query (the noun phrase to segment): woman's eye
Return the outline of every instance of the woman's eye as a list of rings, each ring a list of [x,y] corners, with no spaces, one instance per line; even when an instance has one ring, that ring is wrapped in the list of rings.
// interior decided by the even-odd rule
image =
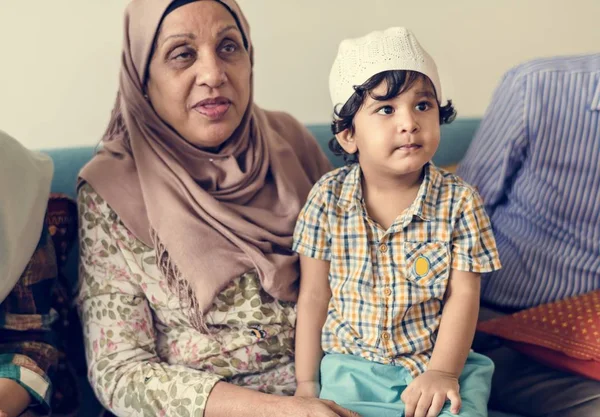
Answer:
[[[393,114],[394,110],[391,106],[382,106],[377,112],[377,114],[381,114],[388,115]]]
[[[193,52],[188,50],[181,49],[177,49],[171,53],[170,58],[171,60],[182,61],[188,60],[193,58]]]
[[[238,48],[237,44],[236,44],[233,42],[228,42],[224,44],[223,44],[221,48],[222,51],[226,53],[231,53],[235,52]]]

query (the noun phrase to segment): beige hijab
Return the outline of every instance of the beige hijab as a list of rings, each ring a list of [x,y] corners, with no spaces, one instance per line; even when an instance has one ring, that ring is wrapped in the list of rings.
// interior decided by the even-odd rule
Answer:
[[[50,187],[53,174],[53,163],[49,156],[28,150],[17,141],[4,132],[0,131],[0,193],[1,197],[0,202],[0,303],[2,303],[16,284],[24,271],[34,253],[40,239],[50,192]]]
[[[104,147],[80,173],[81,182],[86,181],[103,197],[130,231],[145,244],[155,248],[160,269],[167,277],[170,288],[178,293],[184,303],[190,305],[190,318],[197,329],[204,329],[202,317],[218,293],[235,278],[250,270],[256,270],[267,293],[280,300],[295,301],[297,295],[298,261],[291,248],[293,230],[298,213],[311,187],[331,166],[315,141],[306,129],[289,115],[261,110],[251,100],[240,125],[218,153],[204,151],[192,145],[162,121],[145,98],[143,89],[153,41],[162,16],[173,0],[135,0],[127,7],[119,95],[108,130],[103,139]],[[220,0],[234,16],[248,44],[248,52],[253,56],[248,23],[234,0]]]

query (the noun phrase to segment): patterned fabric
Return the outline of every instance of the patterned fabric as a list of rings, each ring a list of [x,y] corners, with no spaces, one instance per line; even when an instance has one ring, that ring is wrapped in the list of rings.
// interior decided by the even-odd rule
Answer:
[[[79,392],[72,363],[77,347],[82,344],[77,322],[73,320],[72,298],[63,272],[66,262],[66,255],[72,247],[77,228],[76,203],[64,195],[50,195],[46,217],[46,223],[37,248],[29,264],[15,287],[0,307],[0,376],[18,381],[28,390],[33,399],[32,407],[25,411],[22,416],[47,416],[51,405],[53,416],[71,416],[76,414],[80,403]]]
[[[76,268],[71,269],[67,262],[67,258],[75,244],[77,235],[77,205],[75,201],[66,195],[58,193],[52,193],[49,198],[46,216],[46,223],[55,248],[58,268],[58,275],[52,292],[53,308],[58,314],[58,319],[54,324],[53,329],[60,345],[58,365],[52,379],[54,389],[51,403],[53,416],[75,416],[81,404],[78,379],[85,376],[85,358],[83,350],[83,339],[80,324],[74,302],[74,289],[76,285]]]
[[[293,249],[303,255],[331,262],[329,277],[332,295],[322,336],[322,347],[325,352],[353,354],[384,364],[404,365],[414,376],[424,371],[431,354],[440,320],[443,301],[451,269],[481,273],[501,268],[488,218],[478,194],[457,177],[430,164],[425,167],[423,181],[414,203],[400,215],[388,230],[384,230],[368,216],[362,196],[360,166],[356,164],[327,173],[313,188],[297,222]]]
[[[208,396],[214,385],[221,380],[262,391],[279,394],[293,394],[295,387],[293,364],[293,343],[295,310],[292,304],[277,301],[264,292],[255,271],[250,271],[230,283],[218,296],[205,318],[211,334],[202,334],[191,326],[185,307],[169,289],[157,266],[154,251],[135,238],[101,197],[87,184],[80,189],[78,201],[80,217],[80,289],[78,301],[84,332],[89,378],[99,400],[114,414],[132,416],[202,416]]]
[[[508,71],[498,88],[467,153],[458,170],[458,175],[478,188],[490,216],[504,268],[485,277],[482,288],[482,301],[497,307],[522,309],[592,291],[600,287],[600,151],[600,53],[578,57],[562,57],[532,61]]]
[[[590,293],[547,304],[524,310],[509,316],[504,316],[478,324],[478,331],[489,333],[520,344],[516,348],[535,357],[542,355],[550,359],[550,366],[555,365],[600,381],[600,289]],[[559,354],[549,357],[547,352],[535,348],[544,348]],[[568,361],[568,356],[580,361]]]
[[[56,256],[51,238],[45,226],[38,246],[21,277],[9,295],[0,306],[0,377],[12,379],[20,383],[29,393],[33,399],[32,404],[36,411],[45,414],[50,410],[50,401],[52,389],[51,378],[58,364],[59,352],[56,347],[56,341],[52,332],[52,326],[58,316],[52,305],[51,293],[57,274]]]

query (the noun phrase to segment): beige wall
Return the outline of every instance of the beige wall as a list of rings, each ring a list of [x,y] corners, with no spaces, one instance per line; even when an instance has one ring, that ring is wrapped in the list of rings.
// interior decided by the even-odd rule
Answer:
[[[467,0],[445,1],[364,0],[239,0],[251,24],[256,47],[255,98],[265,108],[287,110],[305,123],[328,123],[330,112],[327,77],[339,40],[394,25],[403,25],[411,28],[439,65],[445,97],[452,98],[461,116],[481,116],[502,73],[515,64],[539,56],[600,52],[600,0]],[[122,28],[122,13],[127,0],[0,0],[0,129],[9,132],[29,147],[40,148],[95,144],[103,132],[113,103],[117,81]]]

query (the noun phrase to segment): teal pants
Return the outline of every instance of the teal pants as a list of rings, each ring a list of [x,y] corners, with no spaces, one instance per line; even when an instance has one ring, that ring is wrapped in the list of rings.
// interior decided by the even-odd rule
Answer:
[[[321,363],[321,398],[332,400],[344,407],[358,413],[363,417],[404,417],[404,405],[400,398],[403,391],[413,379],[407,370],[400,366],[386,365],[369,361],[353,355],[333,354],[326,354]],[[484,355],[470,352],[463,371],[459,379],[462,407],[458,416],[465,417],[487,417],[487,406],[490,393],[491,383],[494,366],[492,361]],[[439,416],[456,416],[450,412],[450,403],[448,400]]]

